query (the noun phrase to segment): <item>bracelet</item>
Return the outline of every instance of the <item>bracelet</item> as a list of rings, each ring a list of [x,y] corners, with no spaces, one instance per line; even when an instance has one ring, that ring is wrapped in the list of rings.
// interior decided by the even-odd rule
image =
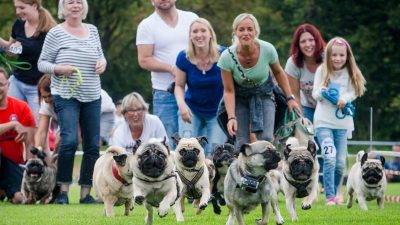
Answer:
[[[230,117],[226,120],[228,121],[233,120],[237,120],[236,116],[231,116],[233,117]]]

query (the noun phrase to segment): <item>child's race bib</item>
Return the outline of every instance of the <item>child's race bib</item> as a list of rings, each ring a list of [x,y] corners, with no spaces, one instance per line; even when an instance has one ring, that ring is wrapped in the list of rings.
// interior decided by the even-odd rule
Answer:
[[[324,157],[328,158],[332,158],[336,157],[336,148],[335,148],[333,140],[329,137],[323,140],[321,144],[321,154],[325,156]]]

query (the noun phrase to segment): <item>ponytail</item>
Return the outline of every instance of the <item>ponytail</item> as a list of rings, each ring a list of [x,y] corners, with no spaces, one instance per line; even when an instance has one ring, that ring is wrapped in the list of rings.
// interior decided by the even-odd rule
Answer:
[[[34,36],[38,36],[41,33],[47,33],[50,29],[56,25],[56,22],[52,16],[49,11],[41,6],[38,6],[39,18],[39,23],[34,35]]]

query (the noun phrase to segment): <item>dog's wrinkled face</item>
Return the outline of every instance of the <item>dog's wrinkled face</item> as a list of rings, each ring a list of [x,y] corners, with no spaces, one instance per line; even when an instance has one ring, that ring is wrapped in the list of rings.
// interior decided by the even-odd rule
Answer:
[[[361,163],[362,175],[362,179],[368,184],[373,185],[378,184],[382,179],[384,175],[384,168],[385,158],[382,156],[380,156],[380,160],[376,159],[368,159],[368,153],[366,153],[362,156]]]
[[[314,166],[314,162],[316,154],[316,144],[312,141],[308,141],[308,146],[306,147],[298,146],[293,148],[289,143],[284,151],[285,161],[289,167],[290,173],[294,179],[300,181],[304,181],[310,179],[313,171]]]
[[[177,163],[181,163],[184,167],[189,168],[194,168],[198,163],[202,164],[204,162],[205,158],[204,149],[201,143],[206,143],[207,141],[208,140],[204,137],[190,138],[181,138],[177,135],[176,135],[172,138],[177,142],[176,153],[175,155]]]
[[[167,145],[164,138],[164,142],[158,141],[150,141],[141,145],[137,150],[136,154],[138,158],[138,165],[141,172],[145,175],[149,177],[156,178],[163,174],[167,166],[167,160],[169,153]]]
[[[278,164],[281,159],[279,154],[271,143],[267,141],[257,141],[251,144],[243,144],[240,148],[239,160],[245,164],[246,169],[252,173],[257,176],[263,175],[267,172],[272,169],[277,169]]]
[[[228,143],[224,143],[226,144],[217,145],[214,149],[212,155],[213,161],[216,167],[218,168],[222,167],[226,165],[229,166],[235,159],[235,150],[234,146]]]
[[[29,177],[33,180],[39,180],[44,172],[45,170],[45,166],[42,160],[40,159],[29,159],[26,165],[26,172]]]

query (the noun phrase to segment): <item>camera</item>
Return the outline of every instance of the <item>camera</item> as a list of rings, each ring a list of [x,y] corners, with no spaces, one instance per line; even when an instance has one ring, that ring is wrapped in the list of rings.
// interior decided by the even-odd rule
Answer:
[[[259,185],[259,182],[257,178],[250,176],[245,176],[241,178],[240,188],[243,190],[245,190],[252,193],[256,193]]]
[[[172,94],[174,94],[175,86],[175,82],[172,82],[167,89],[167,91],[171,93]]]

